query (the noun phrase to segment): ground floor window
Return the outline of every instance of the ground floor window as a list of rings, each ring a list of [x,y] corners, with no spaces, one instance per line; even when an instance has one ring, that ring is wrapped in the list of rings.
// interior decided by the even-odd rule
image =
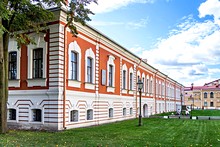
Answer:
[[[16,109],[9,109],[8,112],[8,119],[11,120],[16,120]]]
[[[90,109],[88,110],[87,111],[87,120],[92,120],[93,118],[93,111],[94,110]]]
[[[73,122],[77,122],[78,120],[78,111],[76,110],[72,110],[70,113],[70,121]]]
[[[33,121],[41,122],[42,118],[42,110],[40,109],[33,109],[32,111],[33,117]]]
[[[123,116],[126,116],[126,108],[123,108]]]
[[[130,115],[134,114],[133,113],[133,108],[130,108]]]
[[[214,103],[212,102],[210,102],[210,107],[214,107]]]
[[[204,102],[204,106],[207,106],[207,102]]]
[[[113,116],[113,108],[110,108],[109,111],[109,118],[112,118]]]

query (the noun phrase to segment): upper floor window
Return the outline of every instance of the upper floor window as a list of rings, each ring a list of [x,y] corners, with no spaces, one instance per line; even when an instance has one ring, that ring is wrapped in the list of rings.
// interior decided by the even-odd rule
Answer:
[[[78,72],[78,57],[77,53],[72,51],[71,54],[71,62],[70,71],[71,79],[73,80],[77,80]]]
[[[76,110],[72,110],[70,113],[70,121],[73,122],[77,122],[78,120],[78,111]]]
[[[129,81],[130,85],[130,90],[133,90],[133,73],[130,73],[130,83]]]
[[[93,71],[92,73],[93,70],[92,65],[93,59],[89,57],[87,59],[87,81],[88,83],[92,83],[92,79],[93,81],[92,77],[93,79]]]
[[[93,48],[90,48],[86,50],[85,55],[86,62],[85,63],[85,81],[88,86],[88,82],[90,84],[95,83],[95,55],[92,49]]]
[[[126,89],[126,70],[123,70],[123,84],[122,88],[125,89]]]
[[[69,67],[68,71],[69,70],[68,74],[69,74],[68,76],[70,80],[69,81],[69,85],[72,86],[76,87],[80,87],[80,84],[76,82],[81,81],[81,50],[79,46],[76,41],[69,43]],[[85,59],[87,59],[86,57]],[[87,69],[87,66],[86,67]]]
[[[112,87],[113,87],[113,66],[111,65],[109,65],[109,86]]]
[[[108,76],[107,74],[108,80],[107,78],[108,82],[107,82],[109,87],[111,87],[113,88],[108,88],[107,91],[110,92],[114,92],[114,88],[113,87],[115,87],[115,62],[114,64],[115,56],[114,58],[111,54],[109,57],[108,63],[107,61],[107,66],[108,70],[107,68],[108,73],[107,71]]]
[[[33,52],[33,78],[42,78],[43,76],[43,48],[36,48],[38,49],[34,49]]]
[[[150,92],[148,91],[149,83],[149,79],[147,77],[146,82],[146,93]]]
[[[204,93],[204,98],[207,98],[207,92]]]
[[[142,80],[143,84],[142,92],[145,92],[145,78],[143,76]]]
[[[210,98],[214,98],[214,93],[212,91],[210,94]]]
[[[17,52],[13,51],[14,52],[10,52],[9,54],[8,69],[8,76],[9,80],[12,79],[17,79]]]

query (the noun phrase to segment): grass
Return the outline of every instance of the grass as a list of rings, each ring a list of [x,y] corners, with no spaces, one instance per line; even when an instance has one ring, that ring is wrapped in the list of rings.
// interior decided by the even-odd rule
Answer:
[[[143,126],[137,127],[138,121],[137,119],[125,121],[109,124],[98,126],[68,130],[54,133],[50,132],[16,131],[12,130],[8,133],[4,135],[0,134],[0,147],[3,146],[47,146],[51,147],[58,146],[69,146],[73,147],[90,146],[132,146],[130,147],[139,146],[168,146],[166,147],[175,146],[220,146],[220,121],[208,120],[195,120],[173,119],[149,118],[143,118]]]
[[[192,110],[192,115],[195,116],[220,116],[220,110]]]

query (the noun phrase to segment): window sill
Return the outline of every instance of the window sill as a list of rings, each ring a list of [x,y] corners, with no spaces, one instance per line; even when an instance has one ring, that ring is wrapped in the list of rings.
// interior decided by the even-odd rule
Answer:
[[[122,93],[125,94],[127,94],[128,90],[124,89],[122,89]]]
[[[91,83],[85,83],[85,89],[95,90],[95,84]]]
[[[36,79],[27,79],[28,87],[41,86],[42,87],[46,86],[46,83],[47,79],[45,78],[38,78]]]
[[[80,88],[81,86],[81,82],[76,80],[73,80],[69,79],[68,82],[68,86],[73,87],[75,87]]]
[[[129,90],[129,94],[134,94],[134,91],[133,90]]]
[[[115,87],[107,87],[107,92],[113,92],[114,94],[115,91]]]
[[[20,79],[14,79],[12,80],[8,80],[8,87],[20,87]]]

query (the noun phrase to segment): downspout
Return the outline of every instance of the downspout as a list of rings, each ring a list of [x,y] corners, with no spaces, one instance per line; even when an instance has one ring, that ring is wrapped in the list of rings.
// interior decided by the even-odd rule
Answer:
[[[66,33],[67,23],[64,27],[64,71],[63,75],[64,73],[63,80],[63,87],[64,85],[63,90],[63,129],[66,129],[66,50],[67,52],[66,46],[67,42],[66,44],[67,40]]]
[[[156,85],[157,87],[156,82],[156,76],[158,72],[158,68],[155,73],[154,84],[154,91],[155,105],[155,114],[157,112],[156,109],[157,109],[156,98]]]
[[[138,116],[138,112],[137,110],[138,106],[138,102],[137,104],[138,100],[137,96],[137,92],[138,90],[136,85],[136,94],[135,92],[136,98],[136,119]],[[140,60],[137,66],[136,67],[136,80],[137,78],[137,69],[140,65],[142,61],[142,58],[140,58]],[[136,84],[136,83],[135,82],[135,84]]]
[[[165,102],[165,112],[167,112],[167,101],[166,103],[167,99],[167,77],[166,75],[165,82],[165,96],[164,94]]]

